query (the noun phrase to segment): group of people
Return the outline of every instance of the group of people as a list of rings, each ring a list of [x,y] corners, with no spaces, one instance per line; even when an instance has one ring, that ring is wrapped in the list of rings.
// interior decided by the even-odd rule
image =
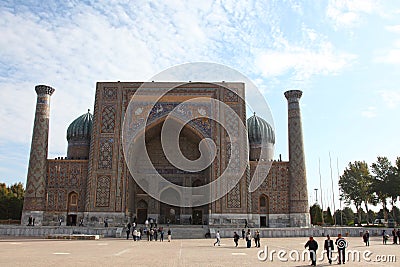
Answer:
[[[400,227],[398,230],[394,229],[392,230],[393,244],[400,244]],[[383,230],[382,232],[383,244],[387,244],[387,242],[390,237],[386,230]]]
[[[251,242],[253,239],[255,243],[255,247],[260,247],[260,234],[258,230],[254,231],[254,235],[252,236],[250,229],[247,230],[247,234],[246,232],[243,228],[242,230],[242,238],[245,239],[246,239],[246,246],[247,248],[251,248]],[[235,231],[233,236],[233,240],[235,244],[235,247],[238,247],[240,238],[239,234]],[[214,247],[216,245],[220,246],[221,239],[219,231],[217,231],[216,236],[216,242],[214,243]]]
[[[242,237],[245,236],[246,242],[246,246],[247,248],[251,248],[251,243],[252,239],[253,239],[255,243],[255,247],[260,247],[260,234],[258,230],[257,229],[254,233],[254,238],[252,235],[250,229],[248,229],[247,233],[244,234],[244,229],[242,229]]]
[[[345,264],[345,250],[347,246],[347,242],[346,241],[342,236],[343,235],[339,234],[338,237],[335,242],[331,241],[330,235],[327,235],[324,244],[324,249],[326,252],[327,257],[329,264],[332,264],[332,254],[334,250],[334,244],[335,243],[337,247],[338,251],[338,264]],[[314,236],[310,236],[308,241],[307,242],[304,247],[307,248],[310,252],[310,256],[312,263],[311,265],[316,266],[317,255],[316,252],[318,249],[318,245],[317,241],[312,237]]]
[[[393,240],[393,244],[400,244],[400,227],[399,229],[395,230],[397,229],[393,229],[392,232]]]
[[[137,229],[137,226],[135,222],[131,223],[133,224],[129,223],[127,225],[126,233],[127,235],[126,237],[127,241],[130,237],[131,234],[132,236],[134,241],[137,241],[142,240],[143,235],[145,235],[146,236],[148,241],[158,241],[163,242],[164,240],[164,231],[163,227],[156,228],[153,224],[152,226],[154,227],[148,227],[148,224],[144,224],[147,225],[143,228],[141,228]],[[171,231],[169,228],[167,232],[168,238],[168,242],[171,242],[172,234],[171,236]]]
[[[35,218],[34,218],[31,216],[29,216],[28,221],[28,225],[26,226],[35,226]]]

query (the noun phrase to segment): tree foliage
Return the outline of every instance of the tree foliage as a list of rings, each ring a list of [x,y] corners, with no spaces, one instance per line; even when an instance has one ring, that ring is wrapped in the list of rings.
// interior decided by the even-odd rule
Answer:
[[[328,225],[333,225],[334,223],[333,217],[329,206],[325,212],[324,210],[324,223]]]
[[[22,183],[17,183],[12,185],[8,187],[5,183],[0,183],[0,219],[5,220],[9,219],[18,220],[21,218],[21,214],[22,212],[24,195],[25,191]]]
[[[345,207],[341,210],[336,210],[336,212],[334,214],[336,222],[339,225],[352,225],[354,222],[354,218],[355,218],[353,210],[349,207]]]
[[[313,225],[321,225],[323,221],[322,218],[323,215],[321,207],[320,208],[319,204],[315,203],[314,205],[310,207],[310,211],[311,223]]]
[[[400,194],[400,177],[399,172],[400,168],[400,158],[397,158],[396,162],[396,166],[393,166],[387,157],[378,157],[376,162],[372,164],[372,172],[374,173],[372,186],[373,190],[383,207],[384,215],[384,219],[387,220],[388,219],[387,208],[387,199],[390,198],[392,206],[394,206]]]
[[[371,165],[371,173],[367,164],[363,161],[356,161],[348,165],[344,171],[343,175],[339,179],[339,184],[341,191],[341,198],[347,204],[353,204],[357,212],[357,217],[353,219],[357,223],[369,223],[373,221],[376,216],[388,220],[388,201],[392,207],[395,207],[400,195],[400,156],[396,160],[395,165],[392,164],[387,157],[378,157],[376,162]],[[381,210],[382,214],[377,215],[369,210],[369,205],[375,205],[380,203],[384,209]],[[392,208],[390,216],[399,223],[400,211],[396,208]],[[335,219],[338,219],[335,211]],[[364,206],[365,212],[363,210]]]
[[[374,199],[374,195],[372,189],[373,180],[370,174],[368,166],[365,161],[356,161],[353,163],[350,162],[348,166],[344,171],[343,175],[339,179],[339,185],[342,193],[341,198],[345,200],[346,204],[353,204],[356,208],[358,219],[359,225],[361,222],[361,206],[363,203],[368,213],[368,203],[375,203]]]

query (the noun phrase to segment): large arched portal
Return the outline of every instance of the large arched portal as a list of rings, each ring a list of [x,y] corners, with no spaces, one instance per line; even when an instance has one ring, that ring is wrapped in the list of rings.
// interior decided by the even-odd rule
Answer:
[[[145,135],[146,150],[154,168],[158,171],[158,173],[171,183],[181,186],[190,187],[195,187],[209,183],[211,174],[211,165],[203,170],[196,172],[191,172],[180,169],[171,164],[166,157],[161,144],[161,130],[165,121],[161,119],[147,127]],[[135,203],[139,199],[146,199],[148,202],[148,217],[154,219],[159,223],[182,224],[199,224],[208,220],[209,206],[205,205],[200,207],[184,207],[174,206],[158,201],[150,196],[133,180],[131,180],[132,186],[130,186],[130,204],[132,212],[137,211]],[[200,158],[199,144],[202,139],[201,135],[192,127],[186,125],[182,130],[179,136],[179,149],[186,158],[193,161]],[[164,189],[161,185],[158,189],[160,193],[161,199],[170,199],[172,203],[184,201],[176,190],[168,186]],[[153,181],[145,181],[146,186],[156,186]],[[138,216],[138,214],[133,214],[133,216]],[[192,196],[195,198],[200,196]],[[138,177],[139,181],[142,178]]]
[[[180,224],[181,220],[181,207],[177,206],[173,206],[166,203],[160,203],[160,212],[159,221],[160,223],[175,224]],[[168,189],[163,190],[161,194],[161,198],[164,199],[168,200],[168,202],[181,202],[181,198],[178,192],[175,190],[171,188],[166,188]]]

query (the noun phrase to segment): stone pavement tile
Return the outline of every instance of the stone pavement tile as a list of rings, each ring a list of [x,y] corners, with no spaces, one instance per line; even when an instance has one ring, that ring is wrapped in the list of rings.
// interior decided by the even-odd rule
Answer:
[[[215,239],[188,239],[159,242],[143,240],[136,242],[132,240],[118,239],[83,240],[55,240],[33,239],[0,239],[0,266],[97,266],[166,266],[170,267],[197,266],[208,266],[212,267],[225,266],[233,267],[238,266],[310,266],[310,261],[296,261],[290,259],[289,252],[294,257],[296,252],[303,253],[304,245],[308,238],[299,238],[261,238],[261,248],[255,248],[252,241],[253,248],[245,248],[245,241],[241,239],[237,248],[235,247],[232,238],[223,238],[220,246],[213,246]],[[360,261],[349,260],[345,266],[398,266],[400,259],[400,245],[383,245],[380,237],[372,237],[370,246],[366,247],[359,237],[346,238],[349,243],[348,251],[360,251]],[[396,262],[374,262],[377,256],[392,255],[396,257]],[[267,245],[269,258],[264,261],[260,261],[257,256],[262,248],[264,250]],[[370,262],[365,261],[361,256],[367,249],[371,251]],[[319,244],[318,256],[322,250],[324,237],[314,237]],[[287,253],[282,257],[288,261],[280,261],[277,254],[281,250]],[[330,266],[326,261],[317,261],[317,266]],[[271,258],[271,250],[275,250]]]

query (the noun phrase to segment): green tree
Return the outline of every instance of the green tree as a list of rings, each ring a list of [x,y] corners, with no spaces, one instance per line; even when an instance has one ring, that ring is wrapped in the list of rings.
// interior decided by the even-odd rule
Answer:
[[[23,208],[24,190],[22,183],[17,183],[8,187],[5,183],[0,183],[0,219],[11,219],[18,220],[21,218],[22,208]]]
[[[393,216],[393,219],[398,223],[400,223],[400,210],[397,206],[393,206],[395,207],[392,207],[392,211],[391,212]]]
[[[362,219],[361,216],[361,206],[364,202],[364,206],[368,214],[369,211],[368,204],[375,204],[374,197],[372,190],[372,186],[373,180],[371,174],[370,176],[368,165],[363,161],[356,161],[353,163],[350,162],[348,166],[344,171],[343,175],[339,179],[339,185],[342,193],[341,198],[345,200],[346,204],[353,204],[356,208],[357,213],[358,217],[358,223],[360,224]]]
[[[353,210],[349,207],[345,207],[341,210],[336,210],[336,212],[334,214],[336,222],[340,225],[348,225],[353,223],[354,221],[354,214]]]
[[[325,224],[329,225],[333,225],[334,222],[333,217],[329,206],[326,211],[324,213],[324,220]]]
[[[322,215],[323,217],[321,206],[320,208],[319,204],[315,203],[314,205],[310,207],[310,211],[311,223],[313,225],[321,225],[322,223]]]
[[[388,159],[387,157],[378,157],[376,162],[371,165],[373,173],[374,173],[373,177],[373,181],[372,188],[383,207],[384,217],[385,221],[388,221],[388,216],[387,199],[391,198],[392,202],[392,206],[395,201],[392,197],[397,194],[397,190],[398,186],[395,183],[397,179],[396,170]],[[397,196],[394,198],[397,199]]]
[[[392,209],[392,215],[394,219],[398,222],[400,222],[400,221],[396,218],[400,216],[399,211],[399,210],[396,206],[397,201],[400,196],[400,157],[397,157],[396,162],[396,164],[394,168],[394,172],[393,177],[390,183],[391,183],[392,188],[390,192],[391,202],[393,208]]]

